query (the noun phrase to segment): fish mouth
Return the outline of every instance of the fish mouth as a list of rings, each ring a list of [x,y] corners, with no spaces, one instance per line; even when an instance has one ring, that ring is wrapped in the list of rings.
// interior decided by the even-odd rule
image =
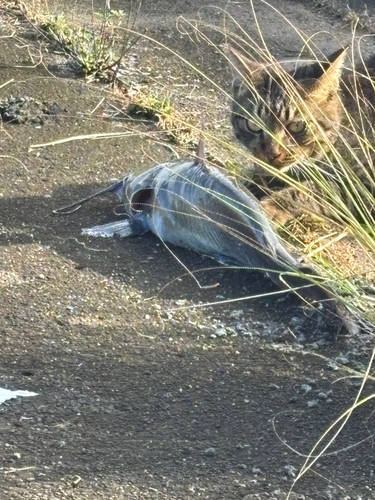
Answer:
[[[147,189],[142,189],[135,192],[129,201],[130,208],[132,215],[134,215],[143,211],[145,207],[150,205],[150,201],[153,193],[153,189],[149,188],[145,188]]]

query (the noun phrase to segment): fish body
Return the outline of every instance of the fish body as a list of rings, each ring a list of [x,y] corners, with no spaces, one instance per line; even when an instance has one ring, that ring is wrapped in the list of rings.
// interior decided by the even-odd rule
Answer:
[[[211,257],[223,264],[261,269],[266,271],[273,280],[279,283],[279,272],[292,268],[298,268],[299,264],[285,249],[255,197],[244,188],[240,188],[216,168],[208,168],[196,160],[163,163],[135,177],[130,176],[109,188],[124,204],[129,219],[83,230],[84,234],[95,236],[122,236],[137,235],[150,231],[166,242],[190,249]]]
[[[159,237],[162,241],[192,250],[213,258],[222,264],[261,270],[281,288],[293,291],[302,299],[310,303],[321,303],[323,311],[339,319],[340,325],[344,324],[349,331],[354,332],[358,330],[345,307],[338,303],[329,289],[322,284],[322,278],[313,268],[302,265],[288,252],[258,201],[246,188],[237,186],[217,168],[206,167],[200,159],[188,159],[160,164],[137,176],[127,176],[121,181],[103,190],[61,210],[75,206],[101,193],[111,192],[117,195],[125,207],[128,219],[82,230],[84,235],[111,237],[115,236],[124,237],[141,234],[150,231]]]

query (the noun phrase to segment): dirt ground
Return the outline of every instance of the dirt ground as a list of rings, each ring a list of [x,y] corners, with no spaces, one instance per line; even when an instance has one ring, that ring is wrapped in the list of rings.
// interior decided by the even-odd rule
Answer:
[[[67,217],[53,217],[52,210],[80,198],[134,170],[141,170],[170,157],[170,149],[150,139],[160,136],[153,122],[138,120],[113,110],[124,108],[124,101],[104,85],[85,82],[70,69],[63,55],[51,51],[27,26],[3,7],[0,19],[0,106],[15,114],[22,108],[20,123],[2,121],[0,132],[0,253],[0,388],[37,392],[37,396],[10,400],[0,405],[0,499],[221,499],[284,499],[312,447],[326,429],[354,403],[373,348],[373,336],[363,333],[355,337],[326,331],[324,324],[311,319],[295,297],[278,295],[245,300],[247,296],[276,292],[274,285],[261,274],[221,268],[211,260],[181,249],[169,249],[152,234],[127,240],[97,240],[81,236],[81,229],[114,220],[115,199],[102,196]],[[292,499],[375,499],[374,419],[372,399],[353,413],[342,432],[325,453],[293,487]],[[129,59],[128,85],[157,85],[167,81],[175,97],[211,117],[208,125],[219,133],[230,134],[227,100],[182,62],[147,40],[139,39]],[[209,8],[209,2],[160,0],[144,3],[137,27],[186,57],[228,90],[231,75],[212,47],[177,32],[175,19],[179,15],[220,23],[220,11]],[[310,35],[318,32],[319,45],[325,52],[350,39],[350,27],[341,16],[313,3],[284,0],[274,3],[290,21]],[[301,45],[296,34],[268,5],[253,2],[271,49],[278,56],[298,55]],[[30,146],[69,137],[122,131],[123,137],[69,142],[29,151]],[[233,2],[228,9],[251,33],[256,33],[248,2]],[[64,2],[78,18],[91,2]],[[368,380],[360,398],[374,393],[373,380]],[[193,309],[188,308],[226,299],[242,300]],[[374,42],[369,36],[363,40],[365,54],[373,51]],[[223,43],[223,36],[209,29],[217,44]],[[200,287],[174,256],[195,274]],[[112,8],[127,8],[126,2],[112,2]],[[219,1],[214,6],[224,8],[228,3]]]

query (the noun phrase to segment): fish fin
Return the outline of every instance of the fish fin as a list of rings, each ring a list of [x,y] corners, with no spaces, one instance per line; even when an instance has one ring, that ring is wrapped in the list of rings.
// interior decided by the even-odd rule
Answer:
[[[205,159],[205,148],[203,139],[202,137],[199,141],[197,153],[195,158],[196,164],[200,166],[204,171],[210,174],[213,170],[211,167],[206,164]]]
[[[116,237],[124,238],[130,236],[134,236],[143,234],[149,230],[141,220],[137,219],[129,219],[97,226],[90,228],[84,228],[81,234],[84,235],[96,237]]]
[[[205,164],[205,148],[203,135],[204,125],[204,119],[202,115],[201,117],[201,135],[199,140],[197,152],[196,157],[197,163],[207,170],[209,170]]]
[[[205,159],[205,147],[203,138],[200,138],[197,151],[196,158],[199,163],[199,164],[204,165]]]

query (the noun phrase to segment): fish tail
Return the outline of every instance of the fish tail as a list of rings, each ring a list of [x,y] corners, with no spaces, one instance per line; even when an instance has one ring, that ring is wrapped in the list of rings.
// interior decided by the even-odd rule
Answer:
[[[338,329],[345,328],[350,334],[358,333],[359,329],[357,318],[347,309],[345,305],[339,302],[331,291],[324,284],[324,280],[313,268],[306,266],[300,266],[298,270],[302,275],[287,275],[283,276],[283,280],[291,290],[296,289],[295,293],[312,305],[320,303],[322,307],[321,313],[327,316],[328,320],[334,325],[333,321],[336,317]],[[323,280],[321,286],[318,282],[319,278]],[[303,273],[311,278],[304,277]],[[311,280],[314,279],[315,283]]]

